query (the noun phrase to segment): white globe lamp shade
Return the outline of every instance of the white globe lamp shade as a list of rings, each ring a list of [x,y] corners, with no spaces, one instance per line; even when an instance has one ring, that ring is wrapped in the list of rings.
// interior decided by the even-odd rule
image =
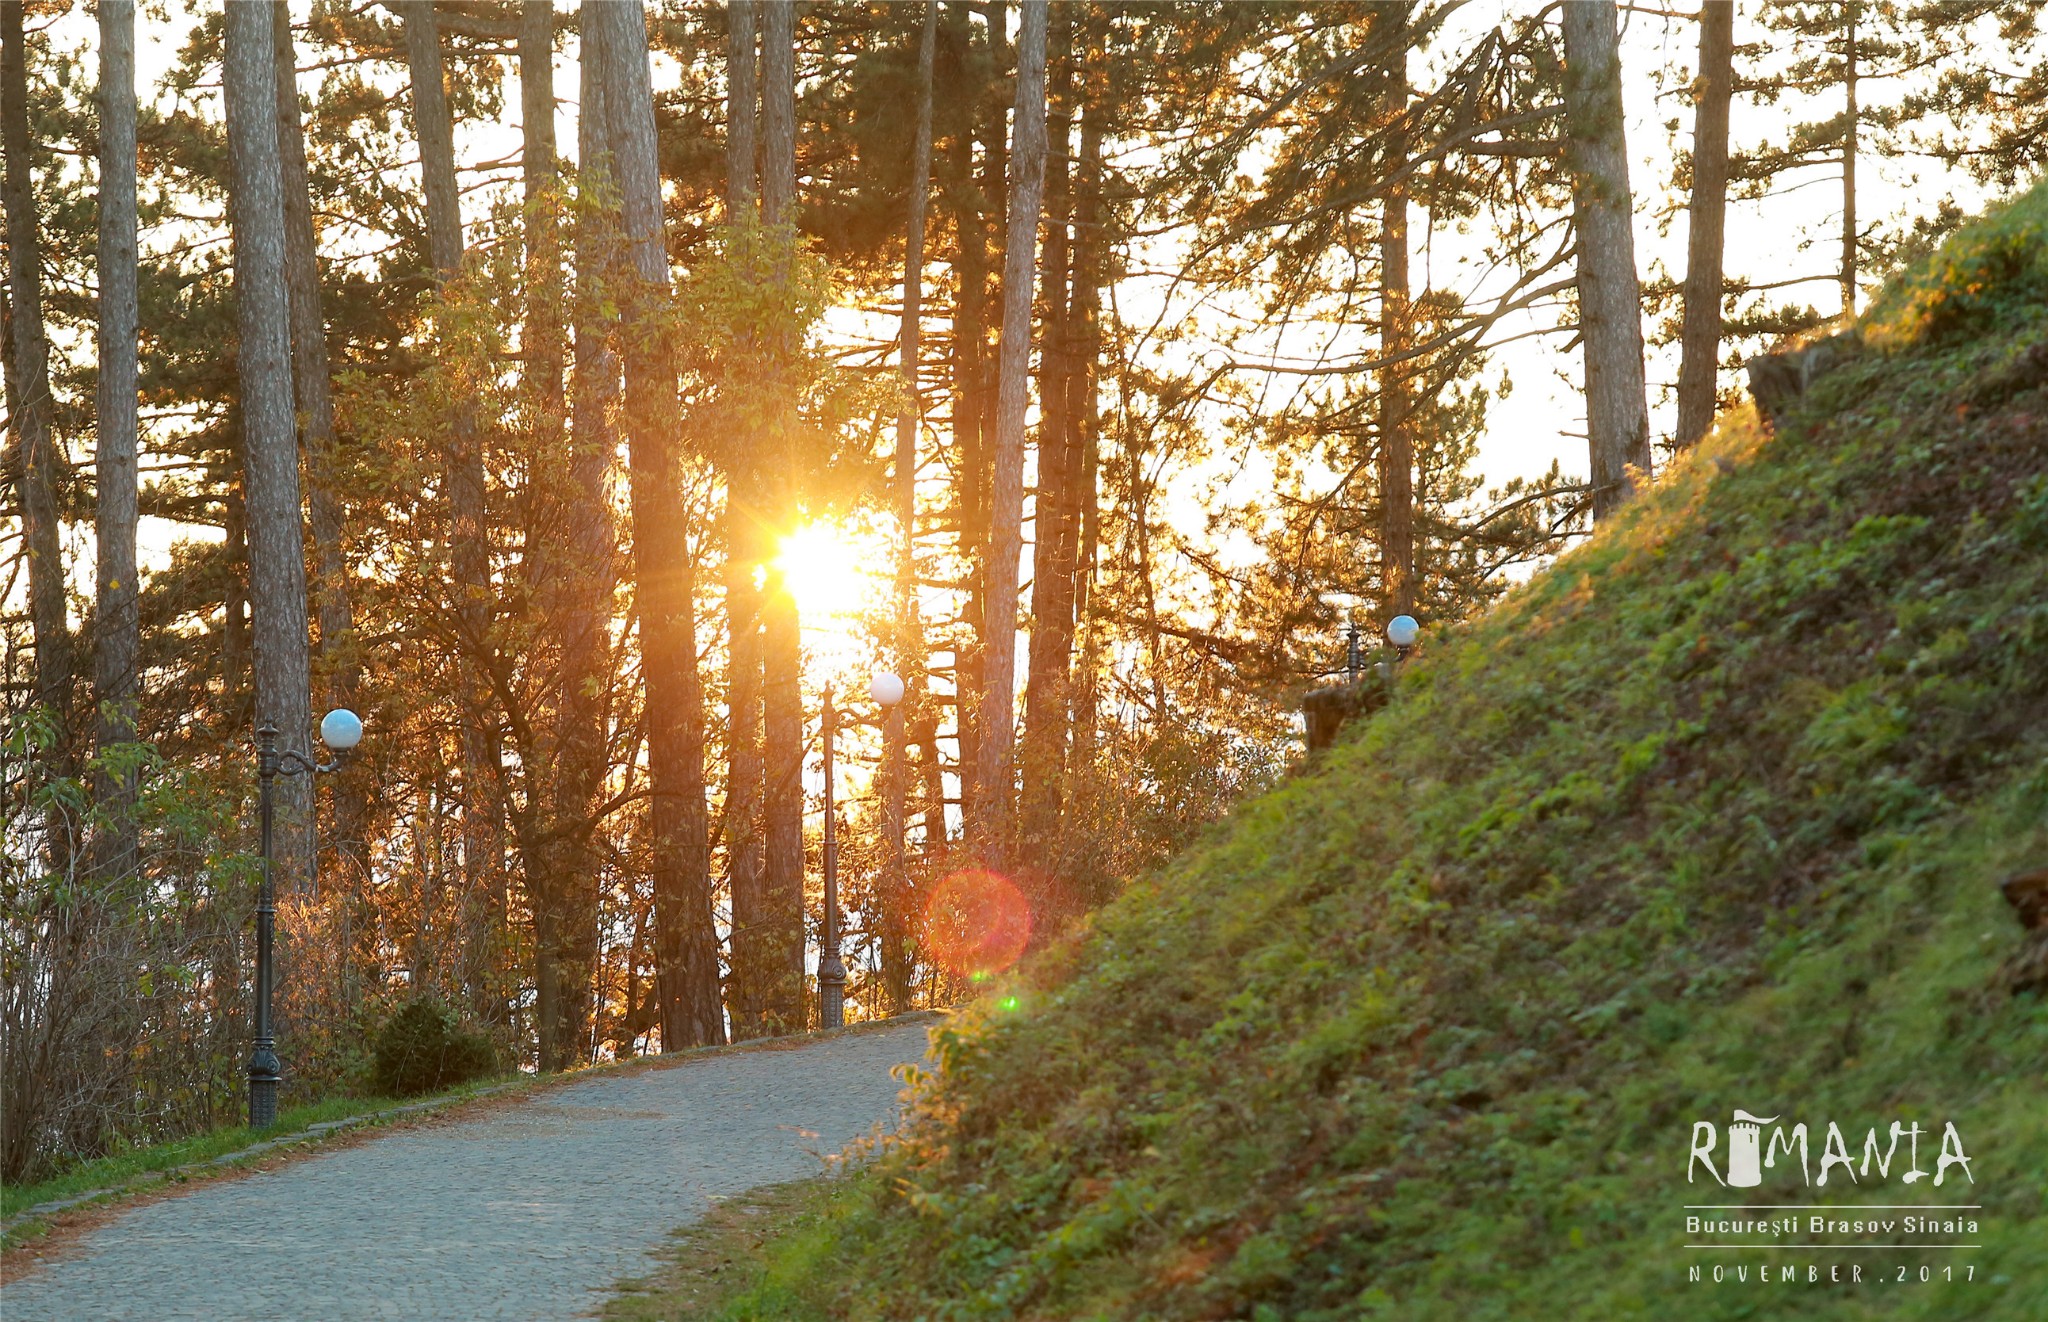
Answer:
[[[338,751],[351,750],[359,744],[363,733],[362,721],[353,711],[343,708],[337,708],[328,712],[320,721],[320,735],[324,744]]]
[[[873,676],[870,682],[869,691],[871,698],[879,704],[885,707],[893,706],[901,701],[905,694],[905,686],[903,680],[893,673],[884,671]]]
[[[1406,648],[1414,645],[1419,635],[1419,623],[1410,615],[1402,614],[1396,616],[1387,623],[1386,634],[1388,641],[1397,648]]]

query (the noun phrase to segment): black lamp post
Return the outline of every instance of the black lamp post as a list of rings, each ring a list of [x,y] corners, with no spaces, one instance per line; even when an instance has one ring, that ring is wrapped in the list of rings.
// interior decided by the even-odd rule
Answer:
[[[824,921],[818,972],[820,1024],[824,1029],[844,1027],[844,992],[847,976],[840,952],[839,914],[837,877],[835,738],[838,718],[831,687],[824,690],[822,723],[823,731],[824,821],[823,852],[824,884]],[[876,675],[869,684],[870,696],[884,708],[902,700],[905,685],[896,675],[885,672]]]
[[[276,744],[278,730],[267,721],[258,729],[258,751],[261,866],[257,921],[255,1045],[248,1065],[250,1128],[266,1129],[275,1123],[281,1068],[275,1049],[271,1017],[275,912],[272,866],[273,816],[272,782],[276,776],[332,772],[340,767],[343,754],[357,746],[363,733],[360,719],[348,709],[334,709],[321,719],[321,738],[336,754],[328,763],[315,763],[293,750],[278,751]]]

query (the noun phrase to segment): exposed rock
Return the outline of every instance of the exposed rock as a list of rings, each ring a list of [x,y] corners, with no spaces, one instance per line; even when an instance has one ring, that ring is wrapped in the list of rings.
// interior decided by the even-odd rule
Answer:
[[[1749,359],[1746,366],[1751,393],[1764,419],[1775,428],[1817,380],[1861,352],[1861,336],[1852,330],[1834,334],[1807,343]]]

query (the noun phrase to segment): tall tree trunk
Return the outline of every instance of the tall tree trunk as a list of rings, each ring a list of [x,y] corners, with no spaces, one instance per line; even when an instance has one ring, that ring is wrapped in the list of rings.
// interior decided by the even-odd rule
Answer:
[[[612,211],[611,92],[606,48],[613,28],[583,12],[578,125],[579,205],[576,225],[575,396],[566,469],[559,493],[561,532],[556,544],[533,549],[547,627],[559,640],[559,695],[552,726],[553,765],[535,771],[544,787],[543,845],[528,849],[527,885],[535,929],[536,1021],[541,1069],[561,1069],[579,1060],[589,1039],[592,977],[596,946],[598,859],[590,816],[605,773],[608,729],[602,680],[609,670],[609,614],[616,569],[605,483],[616,441],[612,422],[621,392],[616,332],[617,215]],[[536,52],[523,98],[531,128],[539,127],[543,79],[549,87],[546,137],[529,137],[524,150],[532,157],[553,157],[551,60],[543,71],[538,30],[523,45]],[[549,359],[544,337],[558,330],[545,312],[535,328],[537,359]],[[537,309],[554,296],[552,284],[533,294]],[[528,188],[544,189],[548,182],[532,171]],[[538,278],[558,279],[550,261]],[[544,398],[556,385],[545,379],[538,384]]]
[[[728,627],[727,744],[728,761],[724,826],[731,919],[728,1007],[734,1037],[760,1036],[765,1030],[770,930],[762,893],[762,657],[760,592],[753,576],[764,558],[763,466],[758,437],[748,436],[728,446],[723,534],[726,552],[724,583]],[[733,0],[728,6],[729,28],[727,71],[727,221],[735,227],[758,223],[758,64],[757,7],[752,0]]]
[[[1572,171],[1581,339],[1583,343],[1594,519],[1603,521],[1634,493],[1633,469],[1646,476],[1651,464],[1639,288],[1631,223],[1632,202],[1625,145],[1616,5],[1610,0],[1578,0],[1564,6],[1562,19],[1566,65],[1565,91],[1568,162]]]
[[[335,436],[330,367],[319,278],[308,172],[298,98],[296,66],[288,5],[273,5],[273,38],[276,61],[278,132],[285,228],[287,298],[291,323],[294,395],[302,430],[309,521],[314,540],[319,640],[330,706],[355,708],[359,701],[361,666],[356,654],[348,576],[342,544],[344,514],[335,471]],[[334,875],[352,894],[363,895],[368,882],[367,829],[370,790],[367,776],[336,777],[331,786],[334,809],[333,861],[340,866]]]
[[[138,516],[138,282],[136,170],[135,7],[132,0],[100,0],[100,166],[99,189],[97,450],[95,692],[98,705],[97,744],[101,754],[136,738],[140,651],[136,544]],[[137,834],[132,812],[138,779],[134,769],[115,771],[102,764],[95,778],[96,799],[112,819],[95,859],[106,876],[123,876],[136,866]]]
[[[999,412],[992,471],[984,656],[985,668],[976,763],[973,837],[986,862],[999,868],[1008,862],[1012,812],[1015,650],[1026,411],[1029,393],[1031,327],[1038,226],[1043,197],[1046,149],[1046,0],[1022,0],[1003,293],[1003,321],[999,352]]]
[[[804,981],[805,949],[803,803],[804,724],[801,691],[801,638],[795,602],[778,576],[772,572],[762,601],[764,834],[763,896],[768,934],[766,1012],[780,1032],[801,1030],[805,1022]],[[795,186],[795,135],[794,4],[766,5],[762,47],[763,223],[782,232],[779,241],[793,245]],[[767,474],[769,526],[775,536],[787,532],[796,512],[794,343],[786,329],[773,355],[773,433],[756,452],[771,457]],[[792,248],[778,261],[778,278],[786,278]]]
[[[1056,844],[1062,800],[1073,626],[1074,493],[1078,453],[1069,412],[1072,401],[1067,379],[1074,369],[1069,321],[1072,250],[1069,228],[1073,213],[1071,156],[1074,95],[1073,17],[1064,6],[1050,20],[1048,68],[1050,85],[1045,196],[1045,233],[1040,275],[1044,341],[1039,378],[1040,415],[1022,768],[1021,823],[1030,865],[1043,891],[1036,929],[1049,934],[1060,926],[1068,910],[1066,897],[1058,893]]]
[[[1074,269],[1070,323],[1074,340],[1074,369],[1068,378],[1072,397],[1069,410],[1077,451],[1073,476],[1076,531],[1073,566],[1074,618],[1082,640],[1070,711],[1072,743],[1067,765],[1074,774],[1085,778],[1093,764],[1101,631],[1089,623],[1089,608],[1100,533],[1097,495],[1100,430],[1098,371],[1102,350],[1101,297],[1107,249],[1104,227],[1102,146],[1107,105],[1105,64],[1098,34],[1089,45],[1088,92],[1084,111],[1076,199]]]
[[[491,647],[492,589],[486,527],[486,488],[481,440],[474,411],[459,404],[450,419],[445,479],[451,519],[451,559],[455,582],[458,632],[466,653],[462,727],[463,923],[459,979],[474,995],[483,983],[488,930],[506,888],[501,748],[495,702],[482,674]],[[443,282],[459,275],[465,251],[453,146],[453,121],[447,97],[439,31],[432,0],[398,0],[404,19],[415,135],[419,146],[431,261]],[[587,933],[579,929],[580,944],[594,944],[595,908],[591,908]]]
[[[951,344],[951,428],[960,461],[954,494],[958,557],[968,565],[960,633],[953,660],[955,727],[963,808],[971,817],[975,709],[979,699],[982,584],[980,568],[986,557],[986,443],[984,407],[990,266],[985,209],[988,197],[977,185],[974,164],[975,129],[981,100],[977,89],[955,89],[954,103],[965,102],[961,125],[948,156],[947,194],[954,220],[956,302],[953,310]],[[964,71],[972,60],[971,33],[963,6],[953,5],[947,13],[948,41]]]
[[[536,930],[536,982],[548,986],[539,1008],[547,1069],[568,1063],[563,1043],[577,1040],[561,1019],[564,916],[573,892],[598,866],[587,823],[605,767],[607,706],[597,691],[607,672],[614,547],[604,492],[612,440],[603,419],[612,394],[596,386],[594,405],[580,396],[576,427],[563,445],[566,398],[559,205],[553,196],[561,177],[555,121],[553,0],[521,0],[517,46],[521,93],[523,198],[526,210],[526,320],[523,332],[524,381],[533,403],[537,498],[547,512],[541,526],[560,532],[530,541],[521,560],[542,613],[541,631],[554,645],[556,699],[547,752],[522,766],[529,787],[526,811],[514,814],[527,901]],[[493,913],[491,976],[478,990],[489,1022],[510,1024],[512,1017],[505,957],[509,941],[508,905]],[[595,314],[579,318],[578,380],[618,373],[601,321]],[[598,235],[581,249],[591,264],[578,263],[578,279],[590,281],[589,305],[602,297],[600,268],[609,249],[608,218],[589,214],[578,236]],[[602,94],[594,92],[582,107],[578,125],[602,140],[606,122]],[[547,460],[559,449],[567,460],[561,468]]]
[[[257,721],[279,728],[279,749],[309,755],[311,731],[306,574],[291,366],[282,167],[278,149],[274,28],[268,6],[238,3],[226,9],[223,78],[229,151],[235,294],[239,329],[238,364],[244,455]],[[278,777],[275,788],[279,825],[275,855],[288,892],[308,889],[312,864],[311,776]]]
[[[1725,219],[1729,164],[1729,129],[1732,88],[1734,3],[1708,2],[1701,7],[1699,67],[1695,82],[1695,112],[1687,264],[1684,286],[1675,442],[1681,448],[1695,444],[1711,426],[1716,408],[1718,363],[1721,333]]]
[[[70,734],[74,664],[68,617],[57,484],[60,467],[52,425],[52,401],[48,372],[49,348],[44,326],[40,274],[41,250],[33,182],[23,4],[0,4],[0,143],[5,152],[3,199],[8,242],[8,337],[12,350],[9,416],[14,444],[28,564],[31,625],[35,649],[35,701],[47,705],[58,724],[56,770],[68,775],[72,753]]]
[[[1848,0],[1843,7],[1845,26],[1844,66],[1845,112],[1846,116],[1842,152],[1843,226],[1840,277],[1843,318],[1853,317],[1856,313],[1858,268],[1858,237],[1856,177],[1860,122],[1859,91],[1858,34],[1859,0]]]
[[[1412,405],[1407,366],[1395,363],[1382,371],[1377,405],[1379,438],[1379,481],[1382,511],[1381,542],[1381,621],[1413,611],[1415,603],[1415,584],[1413,440],[1409,421]],[[1381,317],[1381,354],[1388,359],[1399,356],[1412,342],[1407,194],[1399,185],[1389,190],[1382,204],[1381,243],[1382,298]],[[1389,71],[1388,112],[1405,123],[1409,91],[1403,9],[1394,9],[1396,50]],[[1393,160],[1405,158],[1406,133],[1402,133],[1392,149]]]
[[[252,718],[249,630],[247,510],[240,473],[223,479],[223,543],[220,554],[225,579],[222,605],[221,672],[223,687],[223,706],[228,730],[238,729],[246,718]],[[236,467],[246,472],[240,445],[236,447]]]
[[[759,88],[758,14],[755,0],[728,0],[727,106],[728,112],[727,158],[727,214],[729,222],[749,213],[758,204]]]
[[[895,664],[905,683],[905,696],[885,717],[883,784],[887,852],[880,955],[885,989],[892,1012],[910,1008],[913,969],[909,941],[913,903],[905,846],[909,777],[907,728],[910,711],[922,709],[926,664],[916,586],[917,458],[922,409],[919,378],[923,272],[933,131],[933,85],[939,10],[936,0],[925,0],[919,49],[916,113],[908,196],[902,320],[899,341],[899,384],[903,395],[897,418],[893,493],[900,533],[896,580]]]
[[[975,769],[981,763],[981,717],[987,689],[986,644],[989,633],[987,568],[990,554],[993,464],[999,429],[1000,398],[997,355],[990,341],[998,326],[1006,220],[1010,199],[1008,120],[1011,106],[998,95],[1013,56],[1008,41],[1008,6],[992,3],[982,9],[987,22],[988,84],[973,91],[982,154],[976,219],[978,250],[972,254],[982,295],[977,323],[973,408],[977,411],[972,462],[964,465],[963,482],[974,494],[973,521],[963,530],[962,551],[968,562],[970,579],[964,616],[968,631],[968,647],[958,661],[964,673],[960,694],[960,773],[963,825],[981,820],[975,800],[979,788]]]
[[[649,761],[658,994],[664,1051],[724,1041],[712,904],[703,760],[703,698],[697,664],[692,562],[674,444],[680,417],[674,344],[662,321],[671,292],[664,228],[655,117],[644,22],[639,6],[605,5],[598,10],[615,31],[605,47],[613,154],[622,205],[624,239],[638,282],[628,289],[625,370],[634,549]]]

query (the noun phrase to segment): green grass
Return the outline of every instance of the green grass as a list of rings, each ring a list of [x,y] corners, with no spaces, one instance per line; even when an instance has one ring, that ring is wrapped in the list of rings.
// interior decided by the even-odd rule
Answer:
[[[650,1277],[623,1282],[603,1313],[606,1322],[671,1322],[675,1319],[710,1318],[742,1297],[766,1298],[786,1307],[790,1283],[817,1269],[816,1252],[831,1245],[827,1214],[844,1191],[845,1180],[830,1176],[761,1188],[714,1205],[704,1217],[678,1230],[660,1256],[662,1265]]]
[[[2048,1006],[2004,981],[2026,941],[1997,883],[2048,858],[2048,395],[2029,350],[2048,338],[2044,189],[1961,235],[1885,293],[1865,330],[1870,350],[1827,378],[1774,437],[1742,409],[1596,537],[1479,620],[1443,631],[1402,673],[1392,701],[1315,767],[1259,799],[936,1036],[943,1071],[924,1085],[905,1137],[767,1252],[758,1284],[710,1314],[731,1318],[1574,1318],[2048,1318]],[[1685,1182],[1690,1128],[1739,1108],[1811,1124],[1816,1161],[1830,1119],[1852,1135],[1899,1120],[1958,1127],[1975,1165],[1968,1198],[1895,1181],[1815,1190],[1773,1183],[1774,1201],[1982,1203],[1978,1251],[1898,1256],[1916,1282],[1744,1287],[1689,1283],[1689,1266],[1746,1260],[1683,1250],[1686,1203],[1742,1201]],[[1773,1251],[1773,1264],[1876,1259]],[[1969,1283],[1938,1283],[1947,1263],[1975,1267]]]
[[[479,1081],[424,1098],[338,1097],[282,1110],[277,1126],[260,1132],[243,1125],[226,1127],[182,1139],[130,1149],[76,1165],[58,1175],[30,1184],[0,1185],[0,1217],[10,1217],[30,1207],[102,1189],[117,1188],[143,1176],[224,1156],[268,1139],[295,1134],[316,1123],[347,1118],[416,1103],[460,1100],[517,1075]]]

